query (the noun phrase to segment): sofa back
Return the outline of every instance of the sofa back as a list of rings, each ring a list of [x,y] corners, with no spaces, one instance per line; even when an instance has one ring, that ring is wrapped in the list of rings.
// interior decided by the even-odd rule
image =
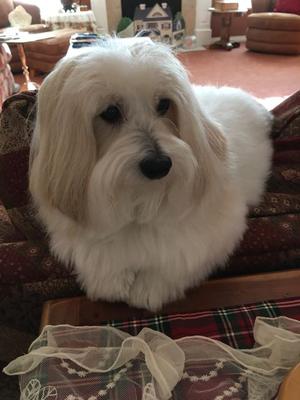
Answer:
[[[37,24],[41,23],[40,8],[33,4],[24,0],[15,1],[11,0],[0,0],[0,29],[3,28],[9,27],[10,25],[8,18],[8,14],[12,11],[15,10],[13,9],[19,5],[21,5],[32,17],[32,24]]]
[[[39,7],[31,3],[30,1],[26,0],[14,0],[13,3],[14,3],[14,7],[16,7],[19,5],[20,5],[32,16],[32,20],[31,24],[40,24],[41,22],[41,18],[40,11]],[[49,2],[53,0],[48,0]],[[2,0],[0,0],[1,3]]]
[[[254,13],[267,12],[271,12],[273,11],[275,6],[276,0],[252,0],[252,12]]]
[[[8,19],[8,14],[14,9],[14,5],[13,0],[1,0],[0,3],[0,29],[3,28],[4,28],[10,25]]]

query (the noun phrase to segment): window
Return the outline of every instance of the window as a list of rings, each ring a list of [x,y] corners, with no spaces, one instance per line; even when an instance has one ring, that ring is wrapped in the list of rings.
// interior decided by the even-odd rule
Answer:
[[[52,14],[52,15],[57,13],[61,8],[62,10],[62,5],[60,1],[61,0],[50,0],[52,1],[46,0],[30,0],[30,4],[34,4],[40,8],[42,18],[43,18]]]
[[[251,0],[238,0],[239,4],[239,7],[242,9],[248,9],[246,8],[250,9],[252,6]]]
[[[147,28],[152,29],[153,29],[157,28],[158,24],[156,23],[148,23],[147,26]]]
[[[170,29],[171,28],[171,24],[169,23],[162,23],[161,26],[162,29]]]

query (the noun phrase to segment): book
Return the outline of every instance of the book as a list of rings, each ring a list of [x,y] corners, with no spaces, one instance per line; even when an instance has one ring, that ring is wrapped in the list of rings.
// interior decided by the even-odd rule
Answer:
[[[219,0],[215,1],[215,9],[218,11],[233,11],[238,10],[239,6],[239,3],[235,1],[229,0]]]

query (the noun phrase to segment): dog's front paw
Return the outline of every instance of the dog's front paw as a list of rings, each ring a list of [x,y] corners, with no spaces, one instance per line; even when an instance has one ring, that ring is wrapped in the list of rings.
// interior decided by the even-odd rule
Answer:
[[[132,286],[131,287],[128,302],[131,305],[140,308],[145,308],[149,310],[154,312],[160,310],[164,303],[168,302],[171,298],[170,289],[167,284],[160,275],[156,275],[155,272],[151,273],[144,273],[140,272],[137,276]]]
[[[135,280],[135,273],[130,271],[124,271],[117,274],[109,274],[102,276],[98,276],[88,282],[84,281],[84,285],[86,289],[87,295],[91,300],[96,300],[101,299],[109,301],[127,301],[130,294],[131,287]]]

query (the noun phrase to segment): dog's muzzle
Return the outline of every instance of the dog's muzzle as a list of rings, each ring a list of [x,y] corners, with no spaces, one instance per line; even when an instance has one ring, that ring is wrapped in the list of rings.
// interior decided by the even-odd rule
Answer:
[[[153,180],[156,179],[160,179],[166,176],[169,172],[172,166],[172,162],[171,158],[165,155],[157,154],[152,154],[154,155],[150,155],[145,158],[139,163],[139,167],[143,175],[149,179]]]

